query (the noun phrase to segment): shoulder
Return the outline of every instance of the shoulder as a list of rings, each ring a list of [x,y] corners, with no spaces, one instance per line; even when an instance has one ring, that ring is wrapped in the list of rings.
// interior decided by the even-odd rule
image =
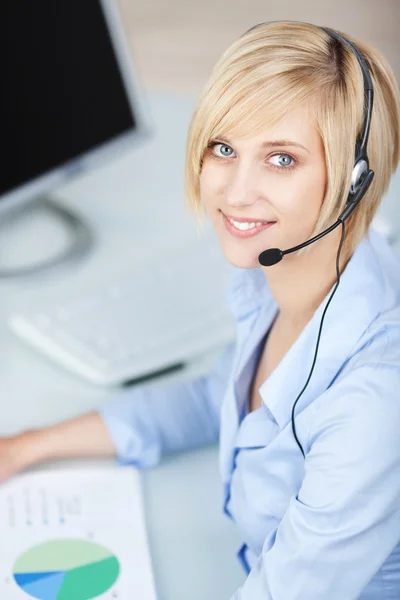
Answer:
[[[310,445],[333,442],[340,445],[343,451],[366,457],[378,450],[387,454],[387,459],[393,452],[400,459],[399,433],[400,424],[400,320],[397,327],[391,327],[382,319],[381,327],[377,322],[373,323],[360,342],[360,346],[325,392],[315,402],[314,412],[310,427]]]
[[[350,352],[336,377],[339,380],[350,377],[355,378],[360,369],[367,367],[375,372],[382,370],[390,370],[397,377],[400,372],[400,258],[381,235],[371,229],[369,239],[365,240],[362,251],[359,252],[347,282],[348,293],[344,295],[341,311],[335,318],[349,325],[357,318],[358,314],[364,310],[367,316],[359,337]],[[341,334],[346,335],[345,329]]]
[[[371,233],[369,251],[364,267],[370,278],[364,292],[368,295],[369,285],[375,285],[380,291],[374,295],[380,300],[376,305],[376,315],[363,332],[328,387],[314,403],[314,412],[310,426],[310,439],[311,445],[318,440],[331,438],[337,440],[339,444],[351,444],[354,451],[370,453],[376,444],[400,456],[400,447],[398,443],[400,427],[400,259],[378,234]],[[356,315],[357,305],[351,304],[352,298],[350,297],[345,309]],[[368,298],[359,296],[358,302],[368,302]]]

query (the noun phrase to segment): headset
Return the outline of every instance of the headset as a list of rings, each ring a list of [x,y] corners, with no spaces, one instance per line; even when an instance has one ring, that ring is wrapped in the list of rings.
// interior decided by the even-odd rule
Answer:
[[[366,61],[355,44],[337,32],[325,27],[320,27],[338,42],[347,45],[353,52],[357,59],[363,74],[364,88],[364,118],[362,130],[356,141],[355,158],[348,195],[344,209],[334,224],[319,234],[299,245],[283,251],[278,248],[272,248],[264,251],[258,256],[259,263],[263,266],[271,266],[281,261],[284,256],[308,246],[326,235],[342,224],[342,233],[336,259],[336,267],[337,281],[335,286],[322,314],[313,362],[307,381],[294,403],[292,411],[292,425],[293,435],[305,459],[305,454],[296,433],[294,418],[296,404],[305,390],[311,378],[316,361],[323,323],[327,309],[340,283],[340,271],[339,267],[340,255],[345,233],[345,220],[350,216],[364,196],[374,178],[374,171],[369,169],[369,161],[367,153],[367,147],[369,135],[374,95],[372,80]],[[268,23],[264,22],[250,28],[247,32]]]

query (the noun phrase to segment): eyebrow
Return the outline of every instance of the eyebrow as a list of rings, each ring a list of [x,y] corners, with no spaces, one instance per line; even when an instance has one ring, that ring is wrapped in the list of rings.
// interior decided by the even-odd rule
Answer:
[[[310,154],[310,152],[306,147],[299,143],[289,140],[281,139],[283,140],[276,140],[266,141],[261,144],[262,149],[263,148],[268,147],[277,147],[292,146],[299,147],[303,149]],[[217,138],[224,142],[230,145],[230,143],[227,139],[223,140],[222,138]]]

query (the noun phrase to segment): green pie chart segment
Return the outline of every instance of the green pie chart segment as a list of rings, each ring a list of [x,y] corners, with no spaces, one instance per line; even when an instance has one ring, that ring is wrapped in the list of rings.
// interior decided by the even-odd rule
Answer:
[[[14,580],[20,588],[32,597],[42,600],[89,600],[106,592],[116,581],[120,572],[119,560],[105,547],[99,544],[82,540],[70,540],[66,539],[46,542],[29,549],[16,560],[13,570]]]

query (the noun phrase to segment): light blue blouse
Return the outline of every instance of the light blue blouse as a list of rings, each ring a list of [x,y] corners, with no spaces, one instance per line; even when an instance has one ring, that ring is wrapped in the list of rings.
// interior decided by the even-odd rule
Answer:
[[[249,576],[230,600],[398,600],[400,596],[400,260],[381,235],[371,229],[354,253],[342,275],[341,282],[325,316],[317,360],[310,383],[296,405],[295,420],[297,434],[306,455],[305,460],[293,436],[291,420],[292,407],[307,378],[311,367],[321,318],[330,291],[287,354],[259,389],[263,402],[261,408],[247,414],[247,402],[258,359],[267,334],[278,310],[261,269],[234,269],[227,300],[237,326],[236,342],[226,348],[210,375],[148,387],[127,389],[99,410],[114,441],[120,461],[144,468],[156,465],[162,454],[220,441],[220,470],[225,493],[224,512],[235,522],[244,542],[237,554]]]

